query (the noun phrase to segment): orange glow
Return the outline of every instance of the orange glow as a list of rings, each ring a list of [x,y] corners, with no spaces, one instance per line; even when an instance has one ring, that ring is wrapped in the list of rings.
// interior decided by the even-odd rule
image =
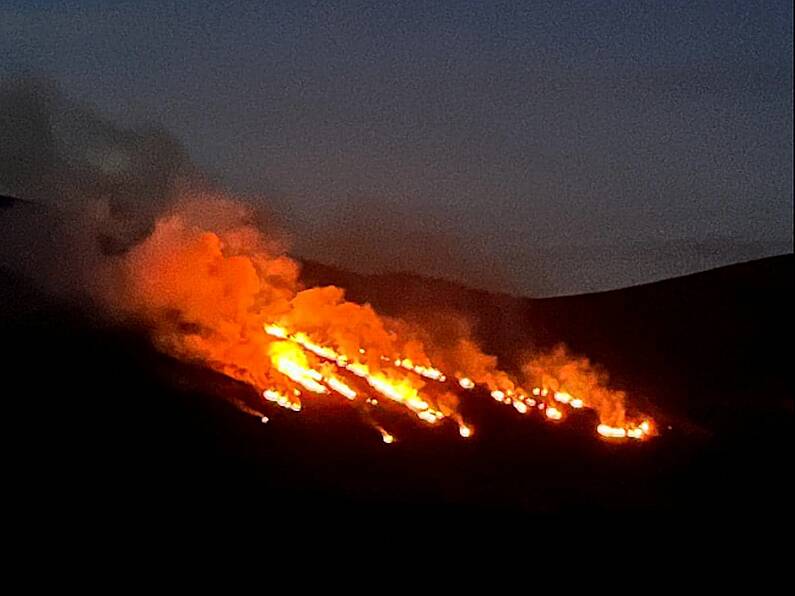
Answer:
[[[333,376],[326,379],[329,386],[335,391],[339,393],[345,397],[350,400],[354,400],[358,393],[343,381],[336,377]]]
[[[459,379],[459,384],[462,388],[467,389],[473,389],[475,385],[474,386],[474,382],[470,379],[466,377]]]
[[[593,409],[601,422],[596,432],[602,437],[644,439],[656,434],[653,420],[628,417],[626,394],[610,388],[605,372],[585,358],[571,355],[563,347],[531,356],[513,373],[500,369],[497,358],[484,352],[464,324],[452,334],[418,328],[409,322],[379,315],[370,305],[350,302],[342,289],[334,286],[304,288],[299,281],[300,268],[274,239],[251,226],[252,215],[245,207],[219,197],[184,197],[172,212],[158,220],[151,235],[116,260],[102,273],[104,298],[115,311],[147,324],[159,349],[184,360],[197,361],[256,388],[266,402],[298,413],[320,396],[342,396],[349,407],[365,409],[371,425],[382,412],[402,411],[429,425],[448,427],[456,423],[460,437],[470,438],[475,428],[461,421],[457,400],[491,398],[526,415],[531,407],[544,411],[546,420],[559,421],[576,409]],[[385,444],[395,440],[391,434],[378,427]],[[250,413],[256,409],[239,403],[241,409]]]
[[[563,418],[563,414],[560,410],[552,406],[548,406],[545,411],[547,417],[552,420],[560,420]]]
[[[553,397],[557,402],[564,404],[568,404],[572,400],[572,396],[566,392],[555,392]]]
[[[300,411],[300,402],[293,401],[284,394],[276,390],[268,389],[263,392],[263,395],[267,401],[274,402],[281,407],[295,411]],[[267,417],[262,417],[266,419],[262,422],[267,422]]]
[[[375,426],[380,433],[382,438],[383,443],[388,444],[393,444],[397,439],[390,433],[380,426]]]
[[[322,375],[318,372],[308,367],[306,355],[297,347],[287,341],[278,341],[271,344],[269,348],[272,363],[278,371],[311,392],[321,394],[329,392],[321,383]]]
[[[622,439],[627,438],[639,440],[651,436],[652,430],[652,425],[647,419],[636,426],[632,425],[624,427],[613,427],[605,424],[601,424],[597,427],[597,431],[602,437],[610,439]]]
[[[627,432],[625,428],[621,427],[622,428],[612,427],[604,424],[600,424],[597,428],[597,432],[601,435],[608,438],[623,438],[627,436]]]

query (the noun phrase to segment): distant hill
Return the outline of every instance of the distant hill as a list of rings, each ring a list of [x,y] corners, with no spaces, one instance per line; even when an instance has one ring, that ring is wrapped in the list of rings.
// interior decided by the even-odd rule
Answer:
[[[786,241],[761,240],[753,242],[741,239],[727,237],[696,240],[651,241],[588,246],[554,247],[539,250],[524,256],[520,261],[535,264],[529,271],[529,278],[518,284],[522,294],[537,297],[543,297],[596,292],[650,283],[739,263],[793,253],[792,240]]]
[[[304,264],[304,277],[310,285],[329,283],[345,287],[351,300],[368,301],[384,312],[400,315],[446,308],[467,314],[477,324],[475,328],[491,351],[510,359],[519,346],[549,347],[560,342],[606,366],[620,384],[643,392],[685,414],[699,411],[705,396],[723,395],[722,400],[781,405],[791,408],[792,392],[790,380],[781,373],[787,369],[791,351],[786,349],[792,317],[790,302],[793,295],[793,254],[734,265],[646,285],[607,292],[546,299],[530,299],[467,289],[446,281],[430,280],[412,274],[361,276],[313,263]]]

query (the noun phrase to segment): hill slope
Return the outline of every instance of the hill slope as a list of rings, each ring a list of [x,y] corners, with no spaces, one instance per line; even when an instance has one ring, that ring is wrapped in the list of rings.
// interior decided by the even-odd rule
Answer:
[[[706,414],[703,409],[717,404],[778,406],[791,410],[793,390],[786,372],[791,355],[789,330],[792,319],[790,304],[793,293],[793,254],[740,264],[647,285],[594,294],[544,299],[529,299],[469,290],[451,283],[405,274],[393,276],[360,276],[308,262],[304,276],[311,284],[332,283],[346,288],[351,299],[371,302],[380,310],[390,314],[414,316],[418,311],[437,312],[443,308],[466,314],[475,324],[476,332],[493,352],[505,357],[518,356],[517,348],[530,345],[548,347],[563,341],[575,352],[587,355],[611,371],[615,380],[629,389],[649,394],[653,402],[685,415]]]
[[[662,511],[779,515],[793,496],[784,472],[792,464],[793,396],[788,372],[792,255],[745,264],[663,282],[607,293],[536,301],[474,291],[451,284],[407,275],[362,277],[308,262],[304,276],[307,282],[331,282],[346,286],[352,299],[372,302],[387,313],[415,315],[449,309],[477,319],[475,330],[492,351],[510,364],[522,346],[548,346],[560,341],[606,365],[617,383],[644,397],[672,430],[643,445],[615,446],[595,439],[591,418],[574,419],[559,427],[518,416],[482,395],[466,396],[461,408],[479,427],[473,441],[462,441],[447,429],[430,430],[409,424],[399,429],[400,443],[385,447],[351,410],[322,402],[300,414],[268,411],[268,426],[230,406],[229,400],[257,402],[253,390],[198,367],[182,364],[155,352],[142,332],[110,325],[79,305],[67,305],[48,298],[19,276],[0,271],[0,329],[6,349],[7,404],[19,453],[15,469],[47,507],[53,493],[61,494],[60,507],[118,508],[134,502],[136,510],[163,512],[188,505],[206,510],[233,505],[241,512],[267,516],[269,510],[342,514],[362,511],[388,525],[396,515],[486,515],[557,511],[601,514]]]

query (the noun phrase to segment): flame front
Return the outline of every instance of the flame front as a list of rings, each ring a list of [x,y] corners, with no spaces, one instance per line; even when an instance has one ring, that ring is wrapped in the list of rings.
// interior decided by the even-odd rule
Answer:
[[[416,414],[418,418],[430,424],[434,424],[446,416],[440,410],[432,408],[428,402],[420,396],[419,390],[405,377],[390,379],[383,373],[373,373],[367,365],[356,358],[367,352],[364,348],[358,348],[352,356],[340,354],[335,348],[316,343],[303,332],[291,333],[283,326],[276,324],[265,324],[264,331],[273,338],[286,341],[275,342],[272,346],[280,346],[288,342],[292,347],[291,351],[281,347],[275,350],[279,357],[273,361],[278,370],[293,380],[316,393],[327,393],[320,382],[324,381],[338,393],[352,400],[356,398],[357,392],[335,376],[325,377],[307,366],[306,354],[300,352],[301,348],[366,381],[371,388],[384,397],[403,406]],[[566,391],[551,391],[547,388],[535,387],[531,390],[532,395],[547,397],[551,394],[555,405],[530,397],[521,389],[503,391],[497,388],[489,393],[494,400],[511,406],[521,414],[527,414],[532,407],[542,410],[547,419],[556,422],[564,419],[564,412],[557,406],[564,405],[575,411],[586,407],[583,399],[572,395]],[[643,420],[640,424],[630,423],[625,426],[612,426],[602,422],[597,427],[597,434],[608,439],[642,439],[651,435],[652,427],[649,420]],[[395,360],[382,356],[380,360],[442,383],[447,380],[447,375],[432,366],[416,366],[407,358]],[[472,437],[474,427],[461,421],[459,425],[459,435],[464,438]],[[466,376],[458,379],[458,385],[465,389],[472,389],[477,385]],[[394,441],[394,437],[378,425],[384,442],[390,443]],[[292,355],[286,366],[282,360],[287,352]]]
[[[518,376],[498,368],[496,357],[484,353],[466,332],[440,343],[431,333],[406,321],[378,315],[372,307],[345,300],[343,289],[331,286],[300,289],[298,264],[279,252],[259,231],[247,225],[230,224],[213,232],[187,208],[158,221],[152,235],[121,258],[109,274],[113,291],[109,296],[114,305],[151,326],[158,347],[183,359],[196,360],[258,388],[265,402],[297,412],[311,404],[307,400],[337,396],[360,411],[388,445],[396,440],[383,420],[394,412],[403,412],[430,426],[451,420],[465,440],[475,435],[475,425],[463,420],[458,410],[459,395],[472,391],[471,400],[484,395],[524,416],[537,411],[545,421],[562,422],[575,410],[594,409],[599,417],[598,435],[611,440],[643,439],[654,434],[654,424],[647,416],[627,417],[625,394],[608,388],[606,376],[586,359],[573,357],[562,348],[529,357]],[[216,220],[245,219],[248,214],[237,205],[215,201],[210,206],[224,215]],[[230,219],[229,209],[238,215]]]

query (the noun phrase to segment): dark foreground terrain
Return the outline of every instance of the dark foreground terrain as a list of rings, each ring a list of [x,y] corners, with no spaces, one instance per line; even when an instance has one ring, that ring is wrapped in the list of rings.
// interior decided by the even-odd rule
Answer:
[[[84,307],[46,297],[22,276],[0,269],[0,334],[3,344],[3,397],[7,435],[13,438],[12,473],[21,480],[11,488],[37,507],[63,507],[75,516],[102,511],[132,515],[193,510],[203,514],[228,508],[240,515],[282,520],[309,515],[360,515],[386,521],[407,515],[430,525],[436,519],[552,512],[593,515],[629,529],[659,513],[713,514],[790,523],[793,414],[791,326],[792,255],[747,263],[659,283],[600,294],[539,300],[488,294],[409,275],[371,277],[354,275],[310,263],[304,271],[307,281],[346,285],[353,300],[368,300],[388,313],[447,308],[477,317],[476,331],[487,347],[510,363],[519,346],[549,347],[559,341],[605,365],[617,385],[628,388],[661,423],[663,436],[643,444],[615,445],[596,439],[593,419],[587,414],[559,426],[520,416],[481,394],[463,396],[462,410],[477,426],[477,435],[466,442],[450,427],[430,429],[406,422],[395,429],[400,441],[388,447],[352,410],[328,402],[308,405],[300,415],[262,405],[272,422],[266,425],[233,407],[227,399],[257,403],[253,390],[199,367],[177,362],[153,350],[143,332],[111,325]]]

